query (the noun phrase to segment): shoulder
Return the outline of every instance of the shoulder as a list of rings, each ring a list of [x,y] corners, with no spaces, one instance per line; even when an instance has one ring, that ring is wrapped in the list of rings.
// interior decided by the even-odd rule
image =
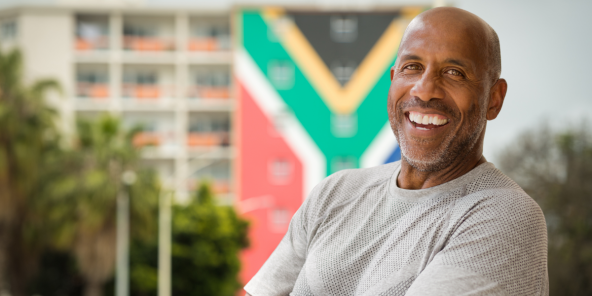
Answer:
[[[441,259],[443,264],[460,267],[476,272],[496,282],[511,295],[535,295],[527,291],[539,291],[545,283],[547,243],[547,232],[545,218],[539,205],[515,183],[501,172],[494,168],[487,170],[466,187],[466,195],[457,200],[452,215],[451,235],[442,253]]]
[[[546,248],[547,233],[545,217],[539,205],[511,179],[492,166],[492,168],[484,171],[480,176],[466,186],[466,194],[456,201],[453,220],[457,222],[455,235],[472,233],[476,238],[485,233],[502,241],[520,244],[524,242],[531,243],[535,242],[541,246]]]
[[[511,179],[491,164],[488,168],[484,170],[480,175],[471,182],[466,185],[465,191],[465,195],[460,201],[470,208],[468,208],[469,212],[482,212],[497,216],[499,221],[507,220],[512,223],[521,221],[530,224],[534,222],[545,224],[544,215],[539,205],[517,184]]]

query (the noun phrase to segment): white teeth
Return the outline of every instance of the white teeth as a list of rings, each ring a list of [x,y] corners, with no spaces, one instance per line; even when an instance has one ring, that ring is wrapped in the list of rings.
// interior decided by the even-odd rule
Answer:
[[[428,116],[426,115],[425,114],[422,120],[422,124],[426,125],[429,124],[430,120]]]
[[[421,115],[423,114],[415,113],[410,113],[409,116],[409,120],[416,123],[424,125],[432,124],[433,125],[443,125],[447,123],[448,123],[448,119],[441,119],[435,116]]]

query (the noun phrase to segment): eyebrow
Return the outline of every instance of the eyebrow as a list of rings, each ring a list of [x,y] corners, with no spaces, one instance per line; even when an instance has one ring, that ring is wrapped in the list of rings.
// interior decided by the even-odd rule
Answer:
[[[404,61],[409,60],[422,60],[419,56],[412,54],[406,54],[402,56],[401,55],[400,60]]]
[[[468,67],[466,63],[460,60],[456,59],[448,58],[450,59],[446,59],[445,62],[448,63],[456,65],[461,67],[466,68]]]
[[[460,67],[467,68],[469,68],[469,64],[466,62],[462,60],[451,58],[445,59],[445,63],[456,65]],[[422,61],[422,59],[420,56],[413,54],[405,54],[401,56],[398,58],[402,61],[413,60],[417,60]]]

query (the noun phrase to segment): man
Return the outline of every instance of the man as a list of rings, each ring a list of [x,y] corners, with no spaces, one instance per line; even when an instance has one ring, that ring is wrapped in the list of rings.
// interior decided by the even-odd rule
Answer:
[[[411,22],[401,42],[397,60],[391,71],[392,84],[389,93],[388,107],[391,126],[402,150],[402,161],[373,168],[341,171],[327,178],[316,187],[292,219],[288,233],[261,269],[245,287],[248,294],[255,296],[282,295],[548,295],[546,224],[540,208],[519,186],[485,160],[482,153],[486,122],[496,118],[501,109],[507,89],[506,80],[500,79],[501,65],[499,41],[494,30],[479,17],[458,8],[436,8],[423,13]]]

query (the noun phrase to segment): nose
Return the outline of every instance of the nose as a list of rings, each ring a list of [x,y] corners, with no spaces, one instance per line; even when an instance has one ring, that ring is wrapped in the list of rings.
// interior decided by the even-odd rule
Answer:
[[[417,80],[413,86],[410,91],[410,95],[417,97],[422,100],[427,102],[433,99],[444,99],[444,92],[440,84],[441,82],[437,74],[432,71],[425,71],[421,76],[421,78]]]

